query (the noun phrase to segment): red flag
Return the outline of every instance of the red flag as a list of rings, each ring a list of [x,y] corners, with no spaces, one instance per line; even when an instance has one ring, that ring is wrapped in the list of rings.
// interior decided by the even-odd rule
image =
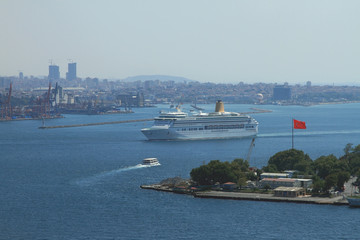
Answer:
[[[293,119],[294,127],[294,129],[306,129],[306,125],[304,121],[301,121]]]

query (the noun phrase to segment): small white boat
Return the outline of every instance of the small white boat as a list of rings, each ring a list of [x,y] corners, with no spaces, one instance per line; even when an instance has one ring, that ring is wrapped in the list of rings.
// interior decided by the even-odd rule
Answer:
[[[142,163],[142,165],[152,166],[156,166],[160,165],[160,164],[157,158],[145,158]]]

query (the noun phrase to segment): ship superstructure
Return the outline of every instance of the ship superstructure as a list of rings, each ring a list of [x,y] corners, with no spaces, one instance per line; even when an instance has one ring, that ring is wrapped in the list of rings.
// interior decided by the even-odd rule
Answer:
[[[225,112],[223,103],[220,99],[216,104],[215,112],[209,113],[203,113],[201,112],[190,116],[179,109],[175,112],[166,112],[168,113],[161,112],[159,117],[156,117],[153,126],[141,130],[144,135],[150,140],[181,140],[210,139],[233,138],[237,138],[255,136],[258,131],[258,122],[250,116],[244,114],[233,112]]]

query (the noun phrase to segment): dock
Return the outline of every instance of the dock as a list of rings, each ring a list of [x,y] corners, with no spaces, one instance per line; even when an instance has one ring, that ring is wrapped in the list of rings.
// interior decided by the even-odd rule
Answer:
[[[201,198],[215,198],[220,199],[243,200],[259,201],[282,202],[299,203],[308,204],[312,204],[335,205],[349,205],[347,201],[343,199],[343,196],[339,196],[330,198],[328,197],[313,197],[309,195],[296,197],[276,197],[271,194],[251,193],[232,192],[216,191],[208,191],[206,192],[198,192],[194,193],[194,197]]]
[[[297,197],[277,197],[272,194],[258,193],[233,192],[219,191],[202,191],[194,192],[184,191],[182,192],[176,191],[172,188],[158,184],[154,184],[152,185],[145,185],[139,186],[143,189],[147,189],[166,192],[179,193],[188,194],[192,195],[197,198],[210,198],[217,199],[240,200],[256,201],[279,202],[295,203],[308,204],[331,205],[341,206],[345,205],[349,205],[348,201],[342,196],[332,197],[313,197],[309,195]]]
[[[106,122],[92,123],[80,124],[66,125],[48,126],[42,126],[38,128],[40,129],[47,129],[64,128],[76,127],[93,126],[100,125],[115,124],[128,123],[139,122],[152,121],[155,119],[138,119],[136,120],[128,120],[118,121]]]

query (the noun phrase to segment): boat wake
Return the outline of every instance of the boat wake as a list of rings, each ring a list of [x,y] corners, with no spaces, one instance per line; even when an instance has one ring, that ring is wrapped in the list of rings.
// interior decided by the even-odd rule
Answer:
[[[94,185],[100,183],[106,179],[107,178],[112,177],[123,172],[134,170],[138,169],[151,167],[160,165],[161,164],[155,165],[150,165],[136,164],[138,165],[126,167],[112,170],[104,172],[88,177],[75,181],[76,185],[83,186],[89,186]]]
[[[360,132],[360,130],[339,130],[337,131],[315,131],[311,132],[305,131],[307,132],[302,132],[296,131],[296,133],[293,133],[297,136],[304,136],[331,135],[335,135],[354,134],[359,134]],[[288,137],[292,135],[291,131],[287,132],[281,133],[269,133],[259,134],[256,136],[260,138],[277,137]]]

